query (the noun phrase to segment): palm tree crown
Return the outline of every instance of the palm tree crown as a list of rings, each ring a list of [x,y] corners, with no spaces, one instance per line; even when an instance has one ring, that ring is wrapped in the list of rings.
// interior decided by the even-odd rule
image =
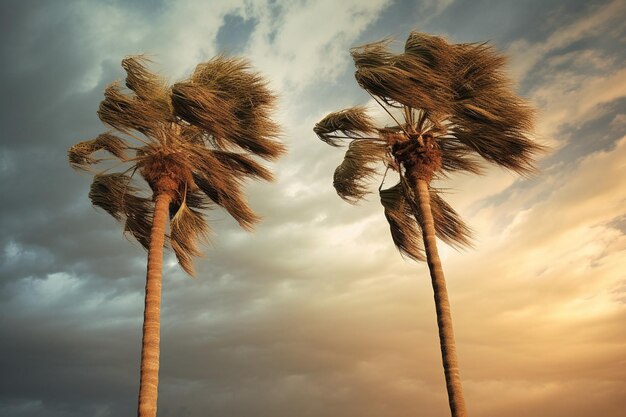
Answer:
[[[355,203],[367,195],[369,181],[378,174],[377,163],[400,174],[400,181],[393,187],[379,190],[394,242],[402,254],[416,260],[425,260],[420,237],[421,220],[416,218],[415,183],[419,177],[429,182],[434,178],[444,178],[455,172],[483,173],[481,159],[523,174],[534,172],[533,157],[544,148],[532,140],[533,110],[512,91],[510,82],[503,70],[505,59],[487,44],[451,44],[442,38],[412,31],[401,54],[389,50],[389,40],[372,43],[350,50],[356,66],[356,80],[398,123],[390,127],[377,127],[362,105],[331,113],[316,124],[314,131],[321,140],[333,146],[340,146],[346,140],[350,141],[344,160],[335,170],[334,185],[339,195],[348,202]],[[470,231],[455,211],[442,198],[438,189],[429,187],[432,208],[437,236],[446,243],[458,246],[469,246]]]
[[[126,72],[126,92],[117,82],[106,88],[98,113],[99,118],[118,133],[106,132],[93,139],[73,145],[68,152],[70,164],[77,169],[89,169],[92,165],[110,159],[116,159],[126,168],[121,172],[100,171],[95,174],[89,195],[93,204],[102,208],[118,220],[124,222],[124,230],[144,247],[148,249],[154,206],[152,196],[142,193],[142,186],[132,177],[137,173],[146,181],[154,196],[163,192],[170,195],[170,232],[166,239],[186,272],[193,274],[192,257],[200,255],[196,242],[206,237],[210,230],[202,212],[214,205],[222,206],[244,229],[250,229],[259,219],[248,206],[240,187],[246,178],[272,180],[272,174],[252,157],[273,160],[283,153],[285,147],[277,141],[278,127],[270,118],[276,99],[259,75],[251,71],[245,59],[220,56],[197,66],[189,78],[169,87],[162,78],[147,70],[144,56],[132,56],[123,60],[122,65]],[[113,158],[104,158],[99,151],[107,151]]]

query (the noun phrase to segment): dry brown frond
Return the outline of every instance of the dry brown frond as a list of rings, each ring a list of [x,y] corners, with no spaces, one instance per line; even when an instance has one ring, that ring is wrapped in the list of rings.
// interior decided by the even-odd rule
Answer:
[[[229,132],[226,136],[219,138],[222,147],[229,148],[229,145],[234,145],[259,157],[269,160],[275,160],[286,152],[285,146],[277,140],[280,135],[279,125],[270,118],[268,109],[264,109],[260,107],[246,112],[240,111],[236,113],[240,121],[240,128]]]
[[[384,65],[377,66],[371,65],[357,66],[355,77],[360,86],[390,106],[398,107],[402,105],[426,110],[433,114],[447,114],[451,109],[452,91],[448,77],[424,64],[419,58],[408,54],[398,54]],[[363,53],[359,60],[364,61],[366,53]],[[376,61],[379,57],[375,57],[372,61]]]
[[[199,240],[205,241],[208,239],[209,227],[201,213],[189,207],[184,199],[170,221],[170,243],[182,268],[190,275],[194,275],[192,258],[202,254],[196,245]]]
[[[109,174],[98,174],[94,176],[89,195],[93,205],[102,208],[119,221],[125,222],[125,231],[134,237],[143,247],[147,249],[149,245],[150,231],[153,209],[151,200],[136,195],[139,189],[131,184],[131,178],[127,175],[119,173],[113,173]]]
[[[543,152],[545,148],[533,141],[532,134],[534,127],[534,109],[514,93],[512,82],[504,71],[506,59],[491,46],[484,44],[457,44],[457,61],[455,65],[454,89],[457,99],[450,119],[454,126],[453,133],[457,140],[489,161],[522,174],[532,173],[534,169],[533,162],[537,154]]]
[[[400,182],[394,186],[388,189],[380,190],[380,197],[384,210],[385,216],[390,226],[391,235],[394,243],[401,254],[417,261],[425,261],[425,256],[422,242],[421,229],[413,216],[412,206],[408,203],[404,194]]]
[[[136,55],[134,56],[129,56],[122,60],[122,66],[127,74],[125,82],[126,86],[135,93],[137,97],[152,104],[164,110],[169,112],[169,104],[168,89],[166,81],[161,77],[149,71],[143,63],[150,61],[143,55]]]
[[[445,114],[450,110],[452,95],[451,85],[447,68],[442,68],[441,63],[448,63],[453,60],[452,50],[443,39],[414,33],[408,38],[404,54],[395,54],[388,50],[389,41],[376,42],[359,47],[350,49],[357,70],[355,76],[360,86],[389,105],[398,107],[403,105],[418,109],[424,109],[433,114]]]
[[[319,122],[315,126],[313,130],[321,140],[333,146],[339,146],[340,142],[337,137],[337,132],[354,139],[367,136],[377,132],[373,121],[366,111],[365,107],[361,106],[357,106],[331,113],[326,116]]]
[[[149,199],[144,199],[141,205],[135,203],[138,207],[134,210],[128,210],[126,213],[126,220],[124,224],[124,233],[131,236],[141,244],[144,249],[148,250],[149,248],[154,207]],[[131,195],[126,198],[129,199],[136,199],[142,197],[136,197]]]
[[[461,142],[457,141],[455,137],[444,137],[436,141],[442,153],[442,169],[437,173],[447,177],[447,173],[460,172],[467,172],[480,175],[484,172],[482,164],[474,156],[472,149],[469,148]]]
[[[454,129],[456,139],[481,156],[489,162],[499,165],[523,175],[535,173],[534,161],[537,155],[545,151],[545,148],[534,141],[528,132],[511,127],[504,130],[500,130],[491,126],[483,124],[475,124],[464,129],[460,126]]]
[[[179,125],[180,129],[180,137],[182,141],[188,142],[195,145],[214,147],[215,145],[211,135],[210,135],[204,130],[196,126],[181,121]]]
[[[430,204],[435,226],[436,236],[449,245],[459,247],[471,247],[471,230],[464,222],[453,208],[446,202],[442,198],[439,191],[430,187]]]
[[[234,58],[219,56],[208,62],[198,65],[189,80],[174,86],[172,99],[177,115],[192,124],[200,127],[210,134],[215,145],[225,150],[235,146],[263,158],[271,160],[277,158],[285,152],[284,145],[278,141],[280,130],[278,126],[271,118],[271,114],[274,110],[276,98],[268,88],[267,84],[259,74],[252,71],[248,61],[242,58]]]
[[[209,134],[217,138],[221,138],[225,136],[231,131],[239,129],[239,123],[235,115],[235,107],[231,102],[221,97],[217,91],[189,82],[180,82],[172,85],[172,96],[171,96],[173,108],[176,115],[187,122],[204,130]]]
[[[389,46],[394,40],[390,38],[387,38],[380,41],[373,42],[359,46],[350,49],[350,53],[357,68],[375,68],[387,65],[397,56],[389,50]]]
[[[353,140],[350,144],[346,153],[343,162],[335,169],[333,184],[339,196],[346,201],[354,204],[368,193],[367,188],[367,180],[371,179],[377,172],[376,168],[371,165],[384,161],[387,151],[387,145],[384,141],[364,140]]]
[[[231,177],[224,177],[222,178],[203,173],[195,173],[194,180],[197,187],[210,198],[213,202],[222,207],[236,220],[243,229],[250,231],[254,228],[252,227],[261,219],[250,209],[238,183]]]
[[[248,156],[243,154],[217,150],[212,152],[219,162],[234,173],[237,173],[250,178],[261,179],[268,181],[273,181],[273,174],[266,168]]]
[[[451,75],[452,67],[455,62],[456,54],[454,47],[443,38],[414,31],[409,34],[405,46],[405,54],[413,56],[425,65],[437,72],[443,73],[447,76]]]
[[[223,55],[219,55],[208,62],[198,65],[191,77],[191,81],[220,92],[223,97],[234,101],[238,103],[238,107],[251,108],[262,106],[273,106],[275,101],[275,97],[269,89],[264,79],[257,73],[253,71],[250,64],[245,58],[237,57],[227,57]]]
[[[169,116],[151,104],[142,100],[122,92],[118,82],[116,82],[107,87],[104,94],[105,98],[100,104],[98,115],[101,121],[110,126],[124,133],[130,133],[134,130],[144,134],[150,137],[150,132],[156,130],[158,126],[164,123],[169,123]]]
[[[100,150],[105,150],[122,161],[127,161],[126,150],[130,147],[124,140],[108,132],[98,136],[94,139],[80,142],[69,148],[68,153],[69,164],[75,169],[82,170],[86,170],[88,166],[98,163],[102,159],[95,158],[91,155]]]

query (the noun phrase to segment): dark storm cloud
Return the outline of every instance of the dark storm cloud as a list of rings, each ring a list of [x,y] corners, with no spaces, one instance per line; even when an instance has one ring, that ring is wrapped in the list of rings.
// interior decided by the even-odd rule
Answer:
[[[102,294],[103,300],[124,288],[139,291],[141,282],[124,283],[124,276],[140,274],[143,268],[132,265],[132,250],[119,244],[120,227],[88,207],[85,192],[86,180],[71,171],[66,164],[66,149],[73,142],[93,136],[101,129],[97,121],[94,104],[99,101],[103,85],[117,76],[106,64],[102,69],[103,80],[93,89],[83,89],[84,76],[93,70],[97,52],[84,42],[81,31],[85,29],[72,3],[28,2],[3,2],[4,33],[2,47],[3,66],[0,71],[5,98],[1,113],[2,192],[1,247],[0,314],[3,318],[0,323],[0,359],[4,377],[0,378],[0,415],[37,416],[97,415],[107,409],[114,415],[119,415],[113,406],[125,391],[134,389],[126,373],[134,375],[135,364],[126,358],[137,357],[137,343],[127,344],[126,340],[138,338],[137,322],[131,331],[124,327],[101,327],[97,310],[84,311],[92,325],[82,322],[76,307],[92,294]],[[49,286],[67,274],[71,287],[54,289]],[[128,366],[112,368],[105,364],[115,361]],[[141,249],[134,254],[142,256]]]
[[[255,26],[258,22],[258,20],[253,18],[247,20],[237,14],[230,14],[225,16],[223,25],[219,30],[216,37],[216,40],[219,50],[227,54],[237,54],[242,52]]]

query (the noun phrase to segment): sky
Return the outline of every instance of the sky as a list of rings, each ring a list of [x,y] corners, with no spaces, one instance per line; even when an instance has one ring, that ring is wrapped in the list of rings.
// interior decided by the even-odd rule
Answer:
[[[537,140],[552,149],[537,161],[542,173],[525,179],[494,167],[483,176],[458,175],[440,185],[449,189],[446,197],[474,230],[474,248],[460,252],[439,243],[450,297],[466,403],[471,416],[548,417],[621,416],[626,406],[626,52],[626,1],[311,0],[109,1],[1,1],[1,36],[0,186],[4,197],[0,212],[0,417],[110,417],[134,414],[136,409],[146,255],[142,248],[124,238],[120,224],[88,202],[90,175],[74,173],[67,164],[67,147],[105,131],[96,113],[105,86],[124,75],[119,61],[128,54],[150,54],[154,69],[174,81],[186,77],[196,65],[220,53],[247,56],[280,97],[276,119],[281,123],[288,154],[270,166],[278,178],[274,183],[251,183],[245,188],[251,206],[264,218],[253,234],[242,231],[223,210],[208,213],[213,233],[204,257],[196,262],[197,278],[186,276],[168,252],[164,260],[159,411],[160,417],[287,417],[396,417],[449,415],[439,349],[432,292],[426,265],[403,259],[395,249],[377,195],[354,207],[338,198],[332,186],[332,175],[344,152],[319,142],[311,129],[326,113],[358,104],[376,107],[355,82],[348,48],[392,35],[401,43],[412,29],[444,36],[452,42],[487,41],[510,58],[508,68],[518,91],[538,108]]]

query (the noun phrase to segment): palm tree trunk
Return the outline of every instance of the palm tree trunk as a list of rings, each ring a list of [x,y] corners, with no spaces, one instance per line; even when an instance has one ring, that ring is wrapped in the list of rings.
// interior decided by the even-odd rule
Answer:
[[[444,275],[436,244],[434,221],[431,210],[429,187],[427,182],[422,179],[417,179],[417,187],[418,207],[422,221],[421,226],[425,250],[433,288],[442,357],[449,401],[452,417],[467,417],[465,402],[459,372],[458,362],[453,330],[450,305],[448,297]]]
[[[149,247],[145,297],[145,303],[141,360],[140,381],[138,412],[138,417],[156,417],[157,410],[160,332],[160,313],[162,278],[162,265],[165,231],[171,198],[170,193],[159,193],[155,199],[155,207]]]

